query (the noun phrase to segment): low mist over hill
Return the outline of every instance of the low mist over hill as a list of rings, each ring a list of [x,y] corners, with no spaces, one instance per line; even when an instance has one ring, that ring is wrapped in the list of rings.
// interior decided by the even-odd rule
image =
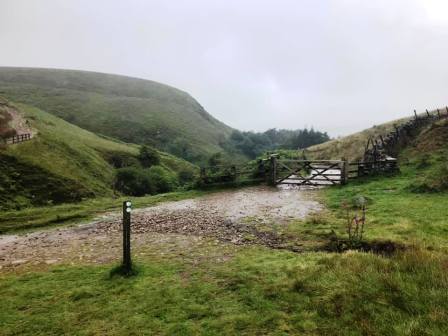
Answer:
[[[213,117],[193,98],[187,93],[169,86],[152,81],[122,76],[82,71],[46,69],[0,67],[0,95],[17,102],[28,104],[42,109],[71,123],[93,132],[117,138],[123,141],[141,144],[148,144],[193,162],[202,161],[211,154],[222,150],[221,145],[233,130]]]

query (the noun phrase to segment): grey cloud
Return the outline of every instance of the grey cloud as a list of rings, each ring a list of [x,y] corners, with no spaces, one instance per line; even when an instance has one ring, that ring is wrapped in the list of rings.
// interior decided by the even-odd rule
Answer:
[[[334,136],[349,133],[385,121],[410,114],[413,108],[424,109],[448,104],[446,89],[448,82],[448,71],[445,60],[448,49],[448,7],[443,0],[379,0],[375,1],[353,0],[270,0],[184,1],[40,0],[2,0],[0,4],[0,66],[30,66],[81,69],[123,74],[150,79],[173,85],[191,93],[216,117],[236,128],[262,130],[269,128],[296,128],[311,126],[328,131]]]

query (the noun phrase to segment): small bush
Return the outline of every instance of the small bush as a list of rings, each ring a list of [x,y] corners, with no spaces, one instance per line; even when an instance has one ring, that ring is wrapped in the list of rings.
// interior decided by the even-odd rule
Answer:
[[[183,170],[178,173],[178,179],[181,185],[186,185],[184,184],[192,183],[195,179],[196,177],[194,171],[190,170]]]
[[[172,191],[179,185],[175,174],[160,166],[154,166],[148,169],[144,169],[133,167],[122,168],[117,170],[115,182],[115,189],[126,195],[137,196],[142,196],[148,194],[154,194]]]
[[[225,160],[222,152],[218,152],[216,153],[215,153],[208,158],[208,165],[213,167],[223,165],[225,162]]]
[[[158,152],[154,149],[145,145],[143,145],[140,149],[140,154],[139,152],[138,158],[141,164],[144,168],[149,168],[153,166],[158,165],[160,162],[160,156]]]
[[[110,152],[112,153],[107,153],[105,156],[106,160],[115,168],[135,167],[139,167],[140,166],[140,162],[139,161],[136,157],[131,154],[123,152]]]
[[[138,168],[132,167],[125,168],[117,169],[116,175],[115,184],[115,189],[121,192],[126,195],[137,196],[142,196],[146,194],[151,194],[155,193],[155,189],[147,173],[143,170]]]
[[[176,188],[178,184],[176,176],[171,172],[164,168],[160,166],[154,166],[147,170],[147,175],[156,193],[162,193],[172,191]]]

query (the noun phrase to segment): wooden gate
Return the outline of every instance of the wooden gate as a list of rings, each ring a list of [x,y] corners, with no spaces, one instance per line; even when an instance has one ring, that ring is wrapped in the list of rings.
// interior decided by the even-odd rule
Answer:
[[[275,157],[271,157],[271,177],[270,175],[271,184],[275,185],[282,184],[316,186],[324,186],[341,184],[345,184],[347,179],[347,165],[345,161],[327,160],[294,160],[278,159]]]

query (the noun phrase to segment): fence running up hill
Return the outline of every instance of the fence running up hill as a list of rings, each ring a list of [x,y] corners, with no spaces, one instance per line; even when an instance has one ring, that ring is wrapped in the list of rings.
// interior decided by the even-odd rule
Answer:
[[[446,114],[437,109],[435,113],[430,113],[427,109],[425,115],[418,115],[414,109],[414,118],[400,125],[394,125],[395,130],[384,136],[379,136],[376,138],[369,138],[365,147],[364,160],[365,162],[374,161],[381,161],[388,157],[396,157],[402,148],[409,143],[409,140],[416,136],[420,132],[422,128],[434,122],[435,121],[448,118],[448,107],[446,107]]]

